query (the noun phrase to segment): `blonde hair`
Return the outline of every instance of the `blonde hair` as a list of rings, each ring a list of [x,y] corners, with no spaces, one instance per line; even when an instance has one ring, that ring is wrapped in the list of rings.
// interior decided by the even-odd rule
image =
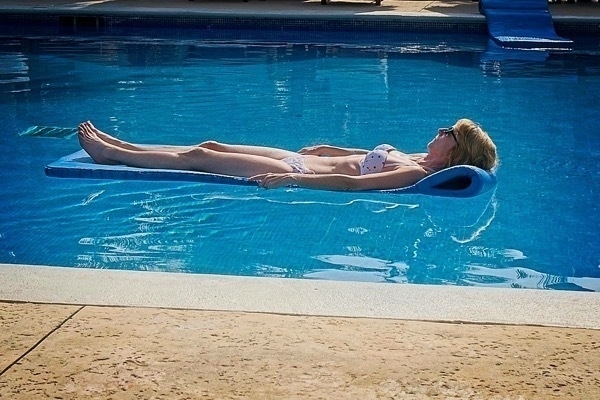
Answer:
[[[478,167],[485,170],[493,170],[497,168],[499,162],[495,145],[490,137],[479,125],[468,119],[459,119],[454,126],[454,130],[458,144],[450,152],[449,158],[446,167],[457,165],[470,165]]]

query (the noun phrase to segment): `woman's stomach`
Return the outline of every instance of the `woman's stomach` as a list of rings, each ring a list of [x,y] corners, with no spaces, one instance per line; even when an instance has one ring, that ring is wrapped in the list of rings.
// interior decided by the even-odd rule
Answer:
[[[365,155],[354,155],[337,157],[315,156],[308,155],[305,159],[305,167],[316,174],[335,174],[356,175],[360,175],[360,162]]]

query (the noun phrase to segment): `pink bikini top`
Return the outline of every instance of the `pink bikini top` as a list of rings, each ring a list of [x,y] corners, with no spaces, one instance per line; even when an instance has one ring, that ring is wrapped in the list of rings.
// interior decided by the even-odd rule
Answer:
[[[360,171],[361,175],[364,175],[381,172],[384,166],[390,151],[397,150],[392,146],[387,144],[383,144],[378,146],[373,150],[366,154],[365,158],[361,160],[360,165]]]

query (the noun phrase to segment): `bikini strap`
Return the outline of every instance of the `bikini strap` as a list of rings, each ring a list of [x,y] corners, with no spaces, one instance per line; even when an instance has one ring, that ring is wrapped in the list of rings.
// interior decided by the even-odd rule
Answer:
[[[376,149],[373,150],[382,150],[388,152],[395,150],[396,150],[396,148],[388,144],[381,144],[374,148]]]

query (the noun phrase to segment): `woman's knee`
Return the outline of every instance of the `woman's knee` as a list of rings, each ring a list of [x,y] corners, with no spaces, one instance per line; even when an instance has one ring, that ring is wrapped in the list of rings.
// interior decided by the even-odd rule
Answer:
[[[210,154],[212,150],[206,148],[200,147],[194,147],[178,153],[180,159],[182,164],[185,165],[185,169],[199,170],[203,170],[210,161]]]
[[[216,141],[210,140],[212,141],[206,141],[201,143],[196,147],[200,148],[203,148],[212,150],[217,151],[223,151],[226,149],[226,145],[218,142]]]
[[[196,147],[190,148],[183,151],[179,153],[182,157],[193,159],[206,157],[205,156],[212,150],[206,147],[202,147],[198,146]]]

